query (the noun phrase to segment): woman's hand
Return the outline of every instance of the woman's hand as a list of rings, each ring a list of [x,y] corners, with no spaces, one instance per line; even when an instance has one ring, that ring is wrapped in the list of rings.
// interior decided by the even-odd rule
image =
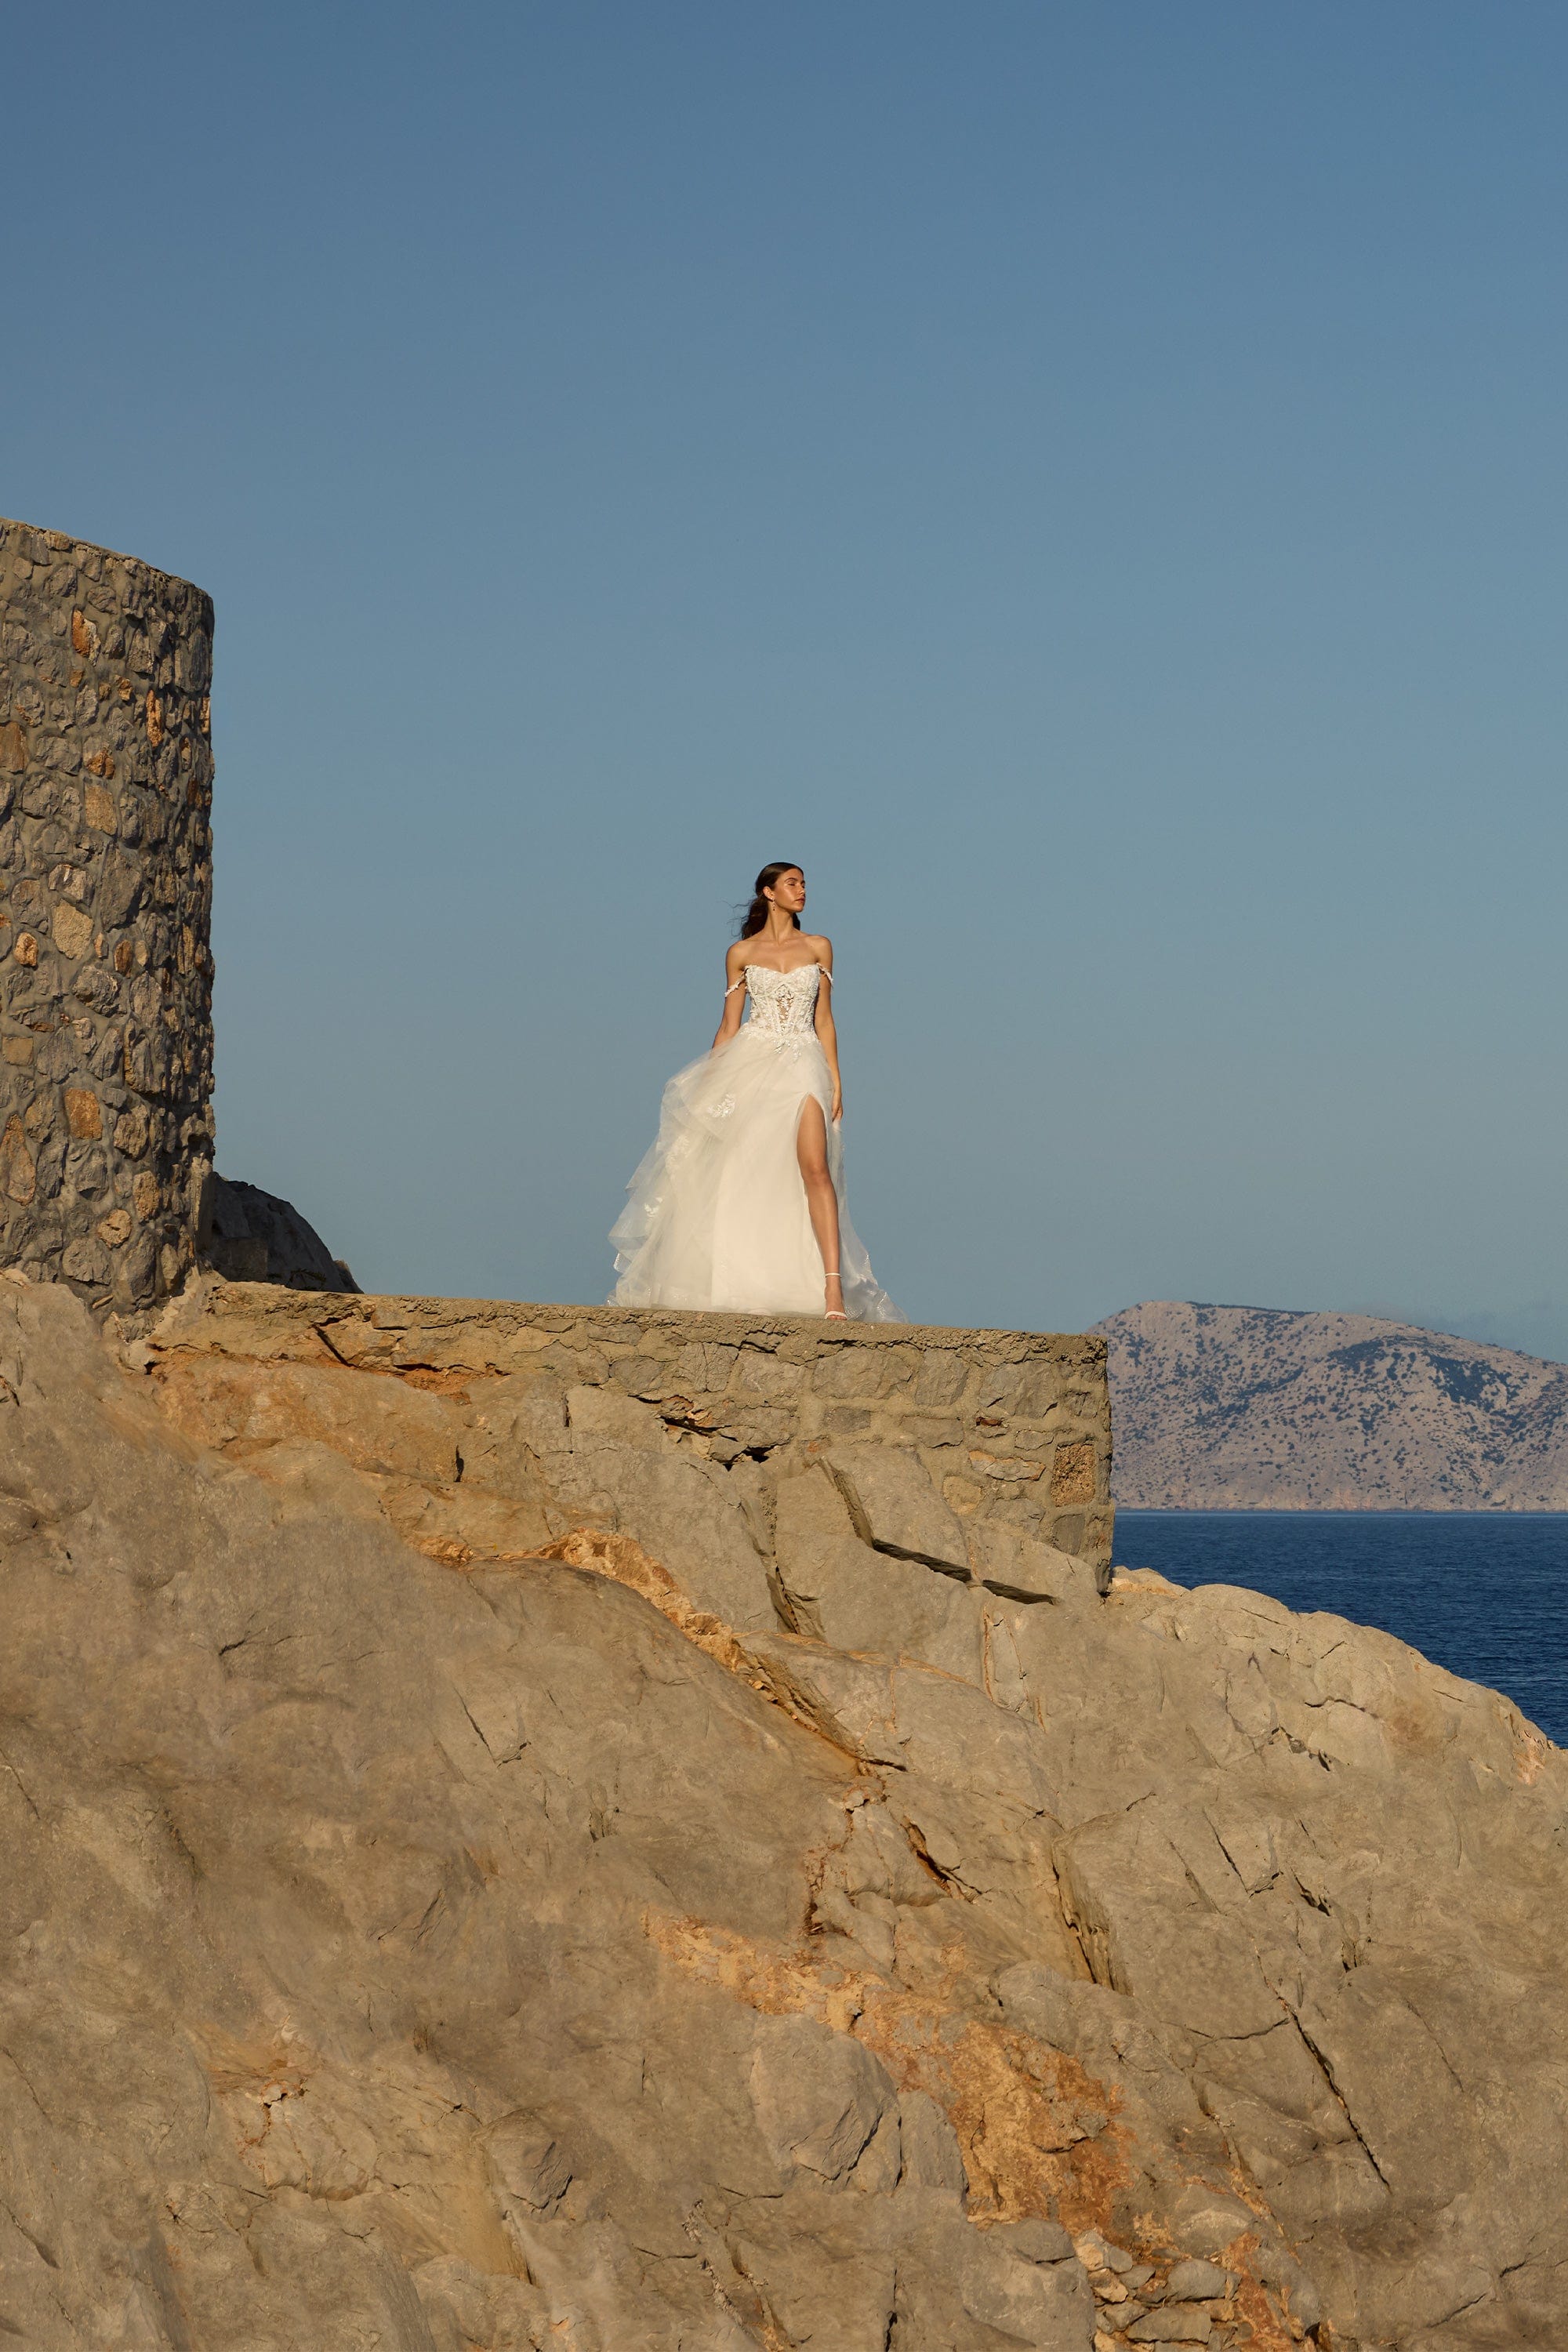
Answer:
[[[835,1125],[841,1122],[843,1115],[843,1100],[841,1086],[836,1078],[833,1085],[831,1118]]]

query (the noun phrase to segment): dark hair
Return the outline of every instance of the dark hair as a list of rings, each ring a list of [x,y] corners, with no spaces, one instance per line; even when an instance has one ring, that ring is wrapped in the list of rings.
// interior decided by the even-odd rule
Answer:
[[[757,934],[764,928],[770,910],[768,902],[762,893],[776,885],[781,876],[789,871],[803,871],[796,861],[775,861],[765,866],[757,876],[752,898],[742,920],[738,936],[743,940]],[[793,915],[791,919],[797,930],[800,927],[798,915]]]

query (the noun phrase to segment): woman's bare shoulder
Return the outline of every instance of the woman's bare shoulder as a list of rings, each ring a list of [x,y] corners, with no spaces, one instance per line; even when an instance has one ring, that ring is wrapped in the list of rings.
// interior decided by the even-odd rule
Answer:
[[[825,935],[804,935],[805,942],[820,961],[831,966],[833,957],[832,941]]]
[[[729,943],[725,957],[725,969],[731,976],[741,969],[745,960],[748,942],[738,940]]]

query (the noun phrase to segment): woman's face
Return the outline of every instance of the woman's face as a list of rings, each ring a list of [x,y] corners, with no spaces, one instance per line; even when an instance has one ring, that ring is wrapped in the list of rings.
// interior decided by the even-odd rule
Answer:
[[[805,905],[806,894],[804,874],[797,868],[789,868],[780,875],[769,893],[777,909],[782,913],[798,916]]]

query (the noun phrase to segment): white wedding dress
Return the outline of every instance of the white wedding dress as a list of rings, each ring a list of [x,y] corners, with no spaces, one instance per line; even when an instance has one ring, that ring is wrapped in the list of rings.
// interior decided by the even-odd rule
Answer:
[[[841,1278],[846,1312],[851,1319],[904,1320],[879,1284],[847,1214],[841,1135],[831,1118],[831,1076],[814,1023],[824,967],[814,963],[785,973],[752,964],[743,971],[750,1014],[735,1034],[677,1074],[665,1087],[658,1137],[630,1181],[628,1205],[612,1232],[618,1277],[610,1303],[625,1306],[822,1316],[825,1266],[810,1220],[795,1146],[801,1111],[811,1097],[820,1102],[826,1129],[828,1166],[839,1204]]]

